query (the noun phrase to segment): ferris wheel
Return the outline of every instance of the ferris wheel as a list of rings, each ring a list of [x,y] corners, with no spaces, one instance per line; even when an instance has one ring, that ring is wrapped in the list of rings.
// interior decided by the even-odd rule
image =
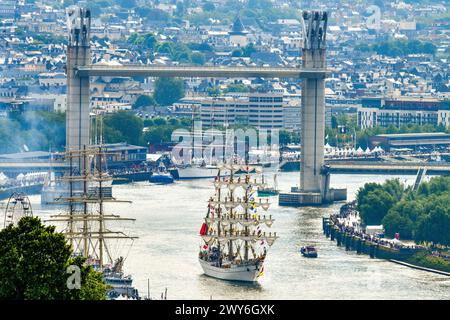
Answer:
[[[4,223],[3,227],[5,228],[11,224],[17,224],[19,220],[23,217],[28,216],[32,216],[32,207],[29,199],[26,194],[22,193],[16,193],[11,194],[7,203],[4,215]]]

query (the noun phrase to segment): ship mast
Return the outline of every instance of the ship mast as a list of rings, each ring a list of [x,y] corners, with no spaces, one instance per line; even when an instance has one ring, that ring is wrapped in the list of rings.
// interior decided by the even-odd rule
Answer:
[[[265,224],[270,227],[274,220],[271,216],[261,215],[256,213],[256,208],[259,207],[266,211],[269,207],[268,199],[264,204],[261,199],[257,203],[252,196],[256,188],[261,185],[256,180],[252,181],[250,175],[250,170],[257,169],[246,165],[239,165],[232,162],[219,167],[218,175],[214,182],[216,192],[216,196],[210,199],[209,208],[216,208],[217,214],[213,217],[208,214],[205,219],[207,233],[202,233],[201,235],[212,254],[216,248],[219,255],[219,259],[225,258],[226,263],[247,263],[251,261],[263,261],[266,253],[258,255],[255,251],[253,243],[257,244],[264,242],[271,246],[278,237],[275,232],[267,234],[260,229],[260,225]],[[227,187],[229,191],[228,196],[222,200],[221,191],[221,187]],[[221,178],[221,173],[226,169],[230,169],[230,174],[229,178]],[[236,179],[236,170],[242,170],[245,172],[243,176]],[[227,252],[222,255],[221,248],[225,242],[228,245]],[[241,200],[238,196],[237,187],[243,188],[243,196]],[[251,249],[254,260],[249,259],[249,252]],[[241,258],[242,246],[244,246],[243,251],[245,257]],[[222,208],[225,208],[226,214],[222,216]],[[205,257],[205,253],[201,252],[200,258]],[[251,214],[254,210],[255,214]]]
[[[230,225],[229,231],[230,235],[229,244],[228,242],[229,248],[229,254],[228,254],[230,262],[232,259],[233,261],[233,251],[232,253],[233,247],[233,241],[231,238],[233,224],[230,221],[229,227]],[[233,202],[234,202],[234,194],[233,190],[230,190],[230,201]],[[232,170],[231,169],[230,176],[230,181],[232,184],[234,176],[234,175]],[[230,218],[233,219],[233,209],[231,206],[230,211]]]
[[[218,194],[218,202],[219,204],[217,208],[217,215],[218,219],[217,230],[218,237],[220,237],[221,233],[221,226],[220,222],[221,218],[221,208],[220,204],[221,200],[221,188],[219,183],[217,190]],[[219,168],[217,178],[219,181],[220,183],[220,176],[221,178],[220,171],[221,171]],[[218,243],[218,250],[220,255],[221,255],[220,244],[219,240]]]
[[[248,215],[248,205],[249,201],[248,196],[248,187],[246,187],[245,190],[244,203],[246,204],[245,207],[245,218],[247,221],[249,220]],[[244,245],[244,259],[247,260],[248,260],[248,242],[249,241],[245,240]],[[249,229],[247,225],[244,228],[245,236],[248,237],[249,235]],[[247,174],[245,176],[245,182],[247,183],[249,182],[249,178],[248,171]]]

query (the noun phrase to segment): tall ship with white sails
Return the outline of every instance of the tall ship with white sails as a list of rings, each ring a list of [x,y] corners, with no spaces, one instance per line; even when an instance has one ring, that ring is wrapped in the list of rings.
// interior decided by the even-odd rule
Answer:
[[[81,150],[73,150],[67,151],[65,157],[69,164],[69,173],[62,178],[69,186],[69,193],[60,197],[59,201],[66,203],[66,209],[55,215],[51,215],[49,222],[63,224],[62,232],[72,247],[74,256],[82,256],[86,259],[86,263],[90,265],[96,270],[103,273],[106,284],[111,286],[107,293],[109,299],[123,298],[132,299],[140,299],[138,292],[132,285],[132,277],[124,274],[123,269],[124,260],[123,256],[114,256],[122,241],[129,241],[131,245],[136,237],[131,236],[122,231],[115,231],[110,228],[109,223],[116,222],[134,221],[134,219],[120,217],[116,214],[107,213],[104,204],[114,202],[130,202],[114,199],[111,194],[105,191],[104,185],[110,186],[112,177],[106,173],[106,153],[102,145],[85,147]]]
[[[256,190],[261,184],[248,173],[255,170],[249,165],[229,164],[219,166],[218,173],[214,181],[215,195],[209,199],[208,210],[200,231],[200,235],[203,240],[199,253],[199,262],[205,274],[212,277],[225,280],[255,282],[264,274],[264,263],[268,249],[278,237],[276,233],[264,231],[264,226],[271,228],[274,221],[271,215],[260,215],[259,210],[267,211],[270,205],[268,201],[256,200]],[[224,170],[230,171],[230,176],[224,176],[220,174]],[[243,175],[236,176],[237,171],[245,171]]]

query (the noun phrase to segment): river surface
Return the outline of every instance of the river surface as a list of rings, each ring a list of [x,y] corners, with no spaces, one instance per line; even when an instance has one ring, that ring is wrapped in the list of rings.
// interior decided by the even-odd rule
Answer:
[[[116,198],[131,200],[133,204],[117,203],[108,205],[108,210],[125,217],[136,218],[135,222],[126,224],[125,230],[139,237],[131,247],[116,247],[117,251],[127,255],[125,271],[133,275],[135,285],[143,296],[147,296],[147,286],[149,282],[151,297],[159,297],[166,287],[169,299],[393,299],[450,299],[450,278],[398,265],[393,263],[346,251],[325,237],[322,232],[322,217],[339,210],[339,204],[323,207],[288,208],[278,206],[277,197],[271,197],[272,205],[269,211],[276,219],[271,229],[281,236],[269,250],[265,265],[265,274],[257,284],[246,285],[218,280],[205,276],[197,260],[198,249],[201,242],[198,235],[207,207],[207,200],[213,193],[212,180],[193,180],[189,181],[178,181],[171,185],[165,186],[142,183],[114,186],[113,193]],[[338,188],[347,187],[349,200],[354,199],[356,191],[366,182],[380,182],[395,176],[377,175],[346,175],[333,174],[330,185]],[[298,184],[299,172],[278,174],[278,182],[281,190],[288,191],[291,186]],[[314,245],[318,249],[319,259],[304,259],[299,252],[300,247],[307,244]],[[31,196],[35,215],[45,218],[54,212],[39,207],[40,196]],[[401,176],[400,180],[409,184],[414,182],[414,176]]]

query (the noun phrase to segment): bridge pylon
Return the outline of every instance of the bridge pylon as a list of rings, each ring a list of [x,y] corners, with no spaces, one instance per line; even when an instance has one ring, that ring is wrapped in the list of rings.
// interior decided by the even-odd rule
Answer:
[[[67,51],[67,62],[66,66],[67,80],[67,100],[66,123],[66,150],[82,150],[84,146],[89,146],[89,127],[90,123],[89,119],[90,113],[90,97],[89,76],[80,76],[76,71],[78,67],[85,66],[89,66],[91,62],[90,35],[91,14],[90,9],[76,6],[73,6],[67,9],[67,23],[69,35]],[[81,158],[78,164],[80,170],[82,167]]]
[[[325,123],[325,73],[322,77],[312,78],[302,78],[301,126],[301,154],[300,177],[300,188],[293,187],[290,193],[280,193],[279,200],[280,205],[298,206],[305,205],[318,205],[329,202],[346,199],[346,189],[336,190],[329,187],[330,179],[328,167],[324,166],[324,145]],[[326,69],[326,33],[328,18],[328,12],[312,11],[303,11],[302,16],[303,41],[302,56],[302,68],[312,70],[321,70]]]

